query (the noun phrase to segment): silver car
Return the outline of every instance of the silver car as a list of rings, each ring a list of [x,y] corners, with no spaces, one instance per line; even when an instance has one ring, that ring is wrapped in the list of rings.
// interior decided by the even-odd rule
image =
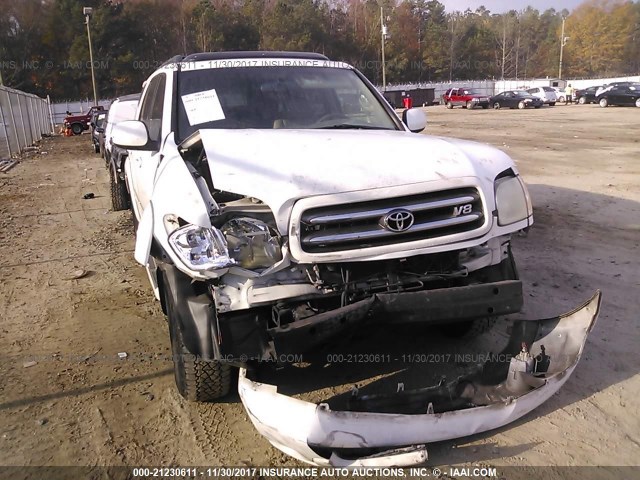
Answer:
[[[528,89],[527,92],[536,97],[542,99],[544,103],[553,106],[557,103],[557,98],[556,91],[551,87],[546,86],[544,87],[536,87]]]

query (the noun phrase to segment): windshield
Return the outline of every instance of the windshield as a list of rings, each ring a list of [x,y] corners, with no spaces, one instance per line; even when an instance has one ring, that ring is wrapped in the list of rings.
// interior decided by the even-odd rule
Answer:
[[[182,70],[179,75],[178,122],[179,136],[182,140],[201,128],[222,129],[243,129],[247,128],[268,129],[309,129],[332,128],[397,129],[396,124],[372,92],[353,70],[345,68],[302,66],[267,66],[263,67],[215,68],[195,70]]]
[[[518,96],[528,97],[532,97],[532,96],[529,92],[525,91],[514,91],[514,93]]]
[[[476,90],[465,90],[464,93],[468,95],[481,95],[481,92],[480,92]]]

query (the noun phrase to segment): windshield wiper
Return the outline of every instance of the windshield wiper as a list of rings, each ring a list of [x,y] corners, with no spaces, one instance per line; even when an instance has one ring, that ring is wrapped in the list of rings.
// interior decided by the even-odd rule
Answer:
[[[320,127],[317,129],[356,129],[377,130],[392,130],[391,128],[385,127],[367,125],[357,124],[341,123],[343,124],[337,124]]]

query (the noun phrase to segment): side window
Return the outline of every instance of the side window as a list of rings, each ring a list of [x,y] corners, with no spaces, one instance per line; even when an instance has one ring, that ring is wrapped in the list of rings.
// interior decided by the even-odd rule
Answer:
[[[162,120],[166,79],[165,74],[160,74],[152,79],[148,87],[141,109],[140,119],[147,127],[151,141],[161,142],[162,130]]]

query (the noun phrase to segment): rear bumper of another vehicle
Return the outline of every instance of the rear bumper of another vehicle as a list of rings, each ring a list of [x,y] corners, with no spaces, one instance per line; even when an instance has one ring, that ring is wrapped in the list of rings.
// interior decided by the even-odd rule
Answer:
[[[601,297],[598,291],[588,302],[568,314],[544,320],[514,322],[509,342],[500,355],[488,361],[479,369],[450,383],[418,390],[359,396],[356,391],[346,411],[332,411],[327,404],[315,404],[279,394],[277,387],[252,380],[244,369],[240,372],[238,388],[241,399],[255,428],[277,448],[302,461],[322,466],[352,467],[367,466],[408,466],[423,463],[427,460],[426,444],[470,435],[498,428],[516,420],[539,406],[556,393],[570,377],[582,355],[588,333],[592,330],[598,315]],[[530,372],[512,370],[510,365],[523,343],[535,358],[535,363]],[[398,404],[406,412],[408,405],[412,406],[412,413],[393,413]]]

